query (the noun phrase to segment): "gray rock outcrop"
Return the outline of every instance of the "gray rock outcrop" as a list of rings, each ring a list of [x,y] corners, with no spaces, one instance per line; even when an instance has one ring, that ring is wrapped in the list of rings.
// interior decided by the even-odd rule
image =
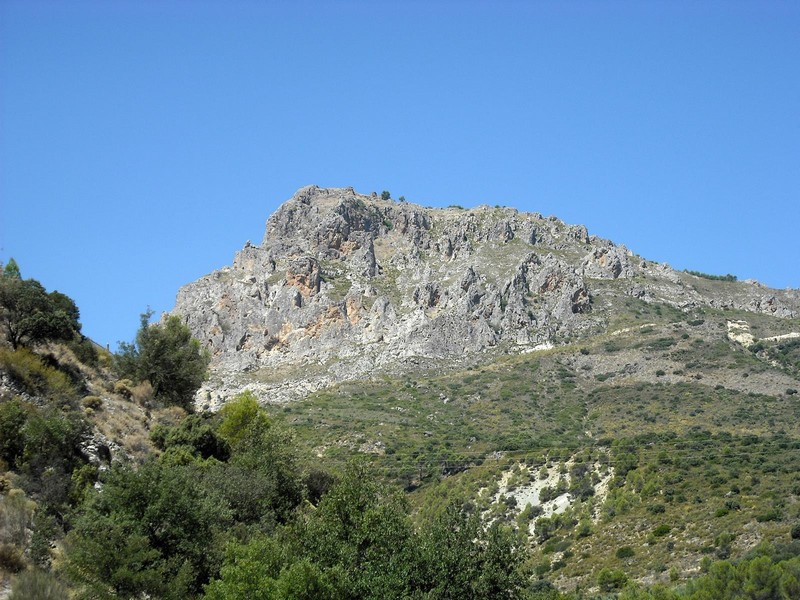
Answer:
[[[692,276],[638,258],[624,247],[588,234],[585,227],[568,225],[555,218],[503,208],[435,209],[358,194],[352,188],[328,189],[312,186],[301,189],[270,217],[260,246],[249,244],[236,254],[233,265],[212,273],[180,289],[174,312],[181,315],[195,336],[212,352],[212,377],[198,394],[197,404],[214,408],[242,389],[251,388],[266,401],[287,401],[338,381],[368,377],[377,372],[401,372],[413,368],[442,368],[476,360],[488,352],[513,352],[565,342],[605,327],[607,316],[594,308],[594,297],[620,295],[687,308],[698,305],[729,306],[789,317],[797,312],[798,298],[752,284],[738,283],[732,295],[721,299],[702,293]]]

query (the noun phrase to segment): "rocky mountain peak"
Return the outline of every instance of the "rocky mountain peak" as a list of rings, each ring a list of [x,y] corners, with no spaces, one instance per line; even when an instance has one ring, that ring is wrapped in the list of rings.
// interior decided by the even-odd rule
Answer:
[[[747,283],[729,284],[723,296],[709,291],[698,278],[640,258],[622,246],[589,234],[584,226],[566,224],[556,218],[495,206],[432,208],[359,194],[351,188],[329,189],[311,186],[301,189],[269,218],[261,245],[246,244],[234,257],[233,265],[214,272],[179,290],[175,310],[213,354],[213,377],[198,396],[198,404],[213,407],[247,386],[268,401],[289,400],[338,381],[370,377],[378,371],[394,373],[421,368],[445,368],[500,352],[522,352],[563,343],[604,330],[608,323],[608,310],[620,297],[665,303],[686,310],[699,304],[762,311],[778,316],[793,316],[800,305],[796,292],[779,292]]]

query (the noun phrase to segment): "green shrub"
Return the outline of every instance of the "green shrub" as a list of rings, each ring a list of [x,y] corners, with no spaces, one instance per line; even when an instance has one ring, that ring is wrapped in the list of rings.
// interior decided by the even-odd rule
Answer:
[[[756,521],[760,523],[766,522],[777,521],[781,519],[781,512],[777,509],[774,508],[756,515]]]
[[[546,560],[535,566],[534,570],[535,574],[540,578],[545,576],[551,569],[551,564],[549,560]]]
[[[622,589],[628,581],[628,579],[624,572],[620,570],[613,570],[606,568],[600,570],[597,578],[597,582],[602,592],[611,592]]]
[[[616,552],[616,558],[623,559],[632,557],[636,554],[633,548],[629,546],[623,546],[618,548]]]
[[[559,559],[552,563],[551,567],[551,571],[553,571],[554,572],[563,568],[566,566],[566,562],[563,560]]]
[[[33,517],[33,532],[31,538],[29,547],[30,557],[34,564],[45,569],[49,568],[52,556],[51,551],[52,542],[58,537],[61,530],[54,517],[43,510],[37,510]]]
[[[708,573],[713,563],[713,559],[708,556],[704,556],[700,562],[700,569],[702,573]]]
[[[165,466],[152,460],[135,470],[119,465],[105,474],[103,493],[90,495],[67,537],[66,545],[69,550],[65,569],[84,597],[111,597],[111,590],[119,597],[195,598],[220,558],[221,548],[213,546],[214,527],[224,528],[230,519],[218,502],[203,492],[199,475],[192,465],[188,467]]]
[[[3,460],[20,475],[19,486],[49,510],[59,511],[64,510],[69,502],[72,470],[85,463],[82,447],[89,426],[78,411],[67,412],[56,407],[40,408],[16,399],[0,405],[0,448],[3,453]],[[10,497],[16,491],[12,489],[4,505],[8,509]]]
[[[25,446],[25,439],[22,434],[22,430],[28,418],[29,413],[34,410],[32,406],[17,398],[0,404],[0,457],[7,467],[13,469],[18,459],[22,456]]]
[[[576,536],[579,538],[584,538],[589,536],[592,534],[592,530],[591,525],[589,521],[581,521],[576,532]]]
[[[648,344],[648,348],[655,350],[665,350],[669,348],[675,344],[675,339],[668,337],[662,337]]]
[[[228,442],[231,446],[235,446],[242,440],[249,430],[255,427],[264,427],[269,425],[269,418],[265,410],[261,408],[255,395],[249,390],[245,390],[226,403],[219,412],[221,420],[217,428],[218,434]]]
[[[171,427],[158,424],[151,430],[150,438],[154,445],[161,450],[165,451],[176,448],[182,448],[189,452],[189,456],[195,456],[202,459],[207,459],[213,457],[224,462],[230,455],[230,446],[209,423],[209,419],[206,414],[190,414],[177,426]]]
[[[670,525],[662,524],[658,526],[653,530],[653,535],[657,537],[661,537],[665,536],[669,534],[671,530]]]
[[[307,492],[307,497],[309,502],[316,506],[324,495],[329,491],[336,481],[335,477],[326,471],[318,468],[311,468],[304,478],[303,482]]]

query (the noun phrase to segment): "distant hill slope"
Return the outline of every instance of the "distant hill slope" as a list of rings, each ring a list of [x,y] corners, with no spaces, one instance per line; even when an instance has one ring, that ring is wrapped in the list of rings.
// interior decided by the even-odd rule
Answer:
[[[213,352],[212,378],[198,394],[198,406],[216,407],[243,388],[253,389],[265,401],[276,402],[300,398],[335,383],[427,369],[452,370],[486,362],[503,355],[520,353],[607,335],[625,321],[631,302],[672,307],[684,314],[703,307],[792,320],[800,314],[800,291],[768,289],[755,282],[719,281],[681,272],[636,256],[625,247],[589,234],[584,226],[566,224],[555,218],[498,207],[435,209],[356,193],[352,188],[328,189],[312,186],[301,189],[269,218],[261,246],[248,244],[235,255],[234,263],[180,289],[174,312],[181,315],[197,338]],[[790,334],[791,325],[770,321],[771,335]]]

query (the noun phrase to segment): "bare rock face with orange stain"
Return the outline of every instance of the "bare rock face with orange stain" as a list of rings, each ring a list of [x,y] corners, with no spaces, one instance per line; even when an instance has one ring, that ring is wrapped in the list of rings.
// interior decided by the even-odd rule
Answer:
[[[309,257],[304,257],[291,261],[285,275],[285,281],[286,285],[297,288],[301,295],[306,298],[313,296],[320,291],[320,273],[319,264],[316,259]]]
[[[723,296],[704,293],[693,276],[642,259],[624,247],[588,234],[584,226],[566,224],[555,218],[495,206],[432,208],[356,193],[352,188],[330,189],[309,186],[298,191],[269,218],[261,245],[245,244],[232,263],[180,289],[173,313],[180,314],[193,333],[212,353],[212,378],[197,395],[198,406],[215,408],[243,388],[252,388],[266,401],[286,401],[336,382],[424,368],[445,369],[483,360],[488,356],[562,344],[602,330],[608,325],[608,307],[623,297],[663,303],[686,309],[700,305],[741,308],[783,317],[799,314],[797,292],[770,290],[752,282],[739,282]]]

